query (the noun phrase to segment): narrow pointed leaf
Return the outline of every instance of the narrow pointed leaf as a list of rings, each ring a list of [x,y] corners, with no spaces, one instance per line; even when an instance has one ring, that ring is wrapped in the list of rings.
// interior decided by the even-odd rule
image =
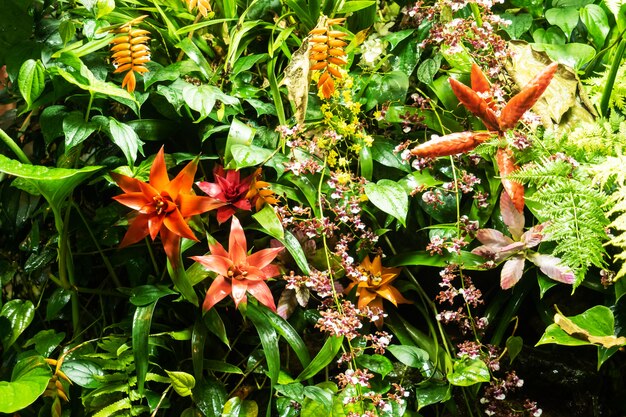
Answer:
[[[343,337],[335,337],[333,336],[328,338],[318,353],[304,370],[300,374],[295,380],[300,381],[305,380],[314,376],[330,363],[335,357],[341,346],[343,341]]]
[[[149,336],[152,318],[157,301],[145,306],[137,307],[133,318],[132,327],[132,344],[135,367],[137,378],[137,387],[139,394],[143,394],[145,381],[148,369],[149,345]]]

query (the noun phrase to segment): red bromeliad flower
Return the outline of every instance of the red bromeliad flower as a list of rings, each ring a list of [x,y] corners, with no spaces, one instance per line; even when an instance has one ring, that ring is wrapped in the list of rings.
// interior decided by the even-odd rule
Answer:
[[[238,219],[233,215],[229,240],[229,249],[228,253],[220,243],[209,245],[211,255],[191,257],[208,269],[218,274],[207,292],[203,305],[205,311],[209,310],[217,303],[229,295],[233,298],[237,308],[243,300],[244,304],[247,300],[246,292],[252,294],[258,301],[276,312],[276,307],[270,290],[265,281],[270,278],[280,274],[278,267],[270,264],[283,248],[274,248],[264,249],[250,255],[247,254],[247,244],[244,232]]]
[[[239,171],[233,170],[225,171],[222,166],[216,165],[213,172],[216,183],[204,182],[197,182],[198,187],[208,195],[221,201],[227,203],[217,210],[217,219],[220,224],[228,220],[235,212],[237,208],[248,211],[251,211],[251,203],[246,197],[250,188],[250,185],[255,177],[253,174],[241,180]]]
[[[150,171],[150,178],[148,183],[121,174],[111,173],[112,177],[125,193],[112,198],[121,203],[138,211],[120,245],[122,248],[139,241],[148,235],[154,240],[156,236],[160,235],[166,254],[172,265],[176,265],[180,257],[180,238],[184,237],[193,240],[198,240],[185,220],[190,217],[219,207],[224,204],[214,198],[194,195],[191,191],[197,166],[196,160],[190,162],[173,180],[169,180],[162,147],[155,158]]]
[[[525,112],[531,108],[541,96],[550,83],[558,67],[558,63],[552,63],[533,78],[523,90],[512,98],[497,116],[495,103],[489,96],[491,88],[488,80],[477,65],[473,64],[471,74],[471,88],[452,78],[449,79],[450,86],[460,102],[471,112],[480,119],[489,132],[462,132],[454,133],[441,137],[435,137],[431,140],[417,146],[411,150],[412,154],[419,157],[435,157],[446,156],[470,151],[493,136],[503,136],[506,131],[515,127]],[[502,179],[503,186],[518,211],[523,211],[524,205],[524,186],[505,178],[517,169],[512,153],[509,149],[499,148],[496,156],[496,160]]]

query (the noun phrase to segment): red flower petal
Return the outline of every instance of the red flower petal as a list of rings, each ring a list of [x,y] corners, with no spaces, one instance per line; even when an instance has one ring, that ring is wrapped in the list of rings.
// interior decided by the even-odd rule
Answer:
[[[225,203],[210,197],[199,196],[188,194],[179,194],[177,201],[179,210],[182,216],[185,218],[213,210],[222,206]]]
[[[144,193],[140,192],[127,192],[129,193],[119,195],[113,197],[113,199],[126,206],[139,211],[147,204],[152,202],[152,199],[147,199]]]
[[[519,212],[523,212],[525,203],[524,198],[524,186],[520,183],[511,180],[505,177],[517,170],[517,166],[515,165],[513,153],[509,148],[499,148],[496,154],[496,160],[500,174],[502,183],[505,190],[511,199],[515,207]]]
[[[195,183],[199,188],[210,197],[216,198],[224,202],[227,201],[225,196],[224,196],[222,188],[217,184],[208,182],[201,182]]]
[[[164,147],[162,146],[155,158],[151,167],[150,174],[150,183],[155,189],[160,191],[165,190],[169,183],[169,179],[165,162],[164,155]]]
[[[230,217],[234,215],[235,211],[235,210],[232,205],[221,206],[217,211],[217,220],[219,224],[222,224],[226,222]]]
[[[148,226],[150,234],[152,240],[154,240],[161,230],[163,225],[163,221],[165,216],[160,216],[156,214],[148,214]]]
[[[230,259],[230,255],[228,253],[219,242],[217,242],[213,244],[209,244],[209,249],[212,255],[215,255],[224,257]]]
[[[167,256],[174,269],[178,268],[180,261],[180,244],[181,238],[176,234],[170,231],[166,228],[162,228],[160,232],[161,241]]]
[[[229,282],[222,276],[218,276],[212,283],[208,290],[203,303],[203,310],[207,311],[220,301],[227,297],[231,292],[231,286]]]
[[[204,266],[208,270],[214,272],[220,275],[227,276],[230,268],[233,264],[230,258],[213,254],[212,255],[198,256],[194,256],[190,258]]]
[[[453,92],[461,103],[471,112],[482,120],[488,130],[497,131],[499,130],[498,118],[487,102],[476,93],[475,91],[454,79],[455,78],[449,77],[449,82],[452,88]]]
[[[276,313],[276,308],[274,300],[270,290],[266,283],[262,281],[258,282],[249,284],[247,291],[252,295],[262,304],[269,308]]]
[[[165,189],[169,194],[175,202],[180,194],[188,194],[191,190],[194,181],[194,177],[196,172],[197,166],[197,160],[193,159],[195,160],[190,161],[168,185]]]
[[[141,190],[139,183],[142,182],[132,177],[112,172],[111,171],[110,175],[122,190],[127,193],[140,192]]]
[[[245,235],[240,223],[238,219],[233,216],[232,219],[230,236],[229,237],[229,249],[230,257],[236,265],[241,264],[247,261],[247,244]]]
[[[246,292],[248,288],[248,281],[246,280],[233,279],[231,282],[231,294],[237,308],[241,302],[246,300]]]
[[[475,92],[480,93],[485,93],[490,92],[491,88],[490,84],[488,80],[480,68],[477,64],[473,63],[472,65],[470,77],[471,79],[471,87]],[[489,99],[485,101],[490,101]]]
[[[178,209],[176,209],[165,216],[163,223],[166,228],[180,236],[193,240],[198,241],[195,235],[191,229],[187,224]]]
[[[258,251],[247,257],[247,263],[252,266],[259,268],[263,268],[271,263],[275,258],[284,248],[282,246],[277,248],[271,248],[265,249]]]
[[[470,151],[477,147],[481,143],[486,141],[493,137],[494,133],[490,132],[457,132],[442,137],[434,136],[431,140],[417,146],[411,150],[411,154],[420,157],[434,157],[447,156]]]
[[[149,215],[139,214],[134,219],[130,225],[119,247],[122,248],[137,242],[141,240],[149,234],[148,223]]]
[[[513,128],[525,112],[531,108],[541,96],[550,83],[558,67],[558,63],[553,62],[533,78],[524,89],[510,100],[502,111],[499,118],[499,128],[503,131]]]

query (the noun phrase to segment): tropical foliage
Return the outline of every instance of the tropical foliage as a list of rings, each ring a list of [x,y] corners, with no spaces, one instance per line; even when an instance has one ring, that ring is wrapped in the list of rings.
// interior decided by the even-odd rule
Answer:
[[[626,7],[613,0],[488,1],[222,0],[6,0],[0,22],[0,413],[24,416],[136,416],[280,417],[519,416],[624,415],[626,329],[626,176],[624,172],[626,74],[621,66],[626,48]]]

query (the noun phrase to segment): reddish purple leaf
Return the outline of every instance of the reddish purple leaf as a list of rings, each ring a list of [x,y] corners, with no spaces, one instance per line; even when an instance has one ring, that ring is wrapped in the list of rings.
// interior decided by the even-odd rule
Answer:
[[[522,235],[525,222],[524,214],[516,209],[512,201],[507,192],[502,192],[500,199],[500,208],[503,219],[503,221],[507,226],[514,240],[518,240]]]
[[[501,280],[500,284],[502,289],[509,289],[513,287],[521,278],[523,274],[525,260],[523,256],[519,256],[509,260],[504,263],[501,273]]]

